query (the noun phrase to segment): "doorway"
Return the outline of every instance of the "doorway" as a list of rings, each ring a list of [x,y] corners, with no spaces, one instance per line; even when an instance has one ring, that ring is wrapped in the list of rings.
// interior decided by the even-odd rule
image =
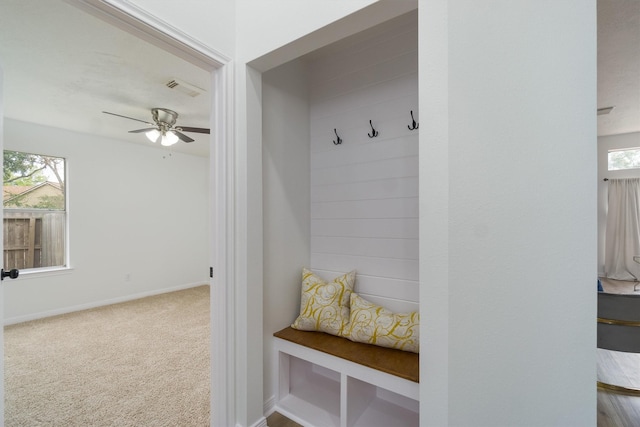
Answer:
[[[228,162],[224,156],[224,135],[227,121],[224,117],[227,85],[225,64],[228,60],[224,57],[211,52],[203,53],[183,41],[177,42],[170,28],[163,28],[149,16],[133,17],[113,6],[101,4],[95,7],[83,1],[62,2],[52,5],[55,10],[53,15],[43,10],[44,4],[30,5],[15,1],[35,15],[53,21],[62,14],[77,16],[79,12],[94,20],[98,17],[103,25],[105,21],[115,30],[115,25],[126,30],[128,36],[119,35],[115,39],[103,38],[104,41],[123,41],[133,33],[147,41],[154,40],[153,47],[162,51],[162,55],[178,55],[182,61],[200,69],[200,73],[205,73],[210,97],[205,109],[200,108],[200,115],[204,116],[206,123],[203,127],[210,127],[210,123],[215,122],[205,154],[198,153],[198,144],[185,145],[184,150],[156,151],[152,157],[159,167],[169,168],[179,157],[192,156],[202,156],[212,172],[206,182],[199,185],[206,187],[203,192],[212,198],[203,202],[209,209],[209,217],[204,219],[210,226],[202,228],[211,230],[206,239],[206,248],[200,252],[205,254],[197,268],[187,268],[187,270],[198,270],[197,277],[205,280],[209,279],[209,267],[214,267],[219,281],[225,280],[225,271],[227,250],[215,250],[214,243],[226,223],[226,200],[216,196],[225,188],[226,182],[223,176],[215,171],[225,170],[216,166]],[[142,105],[138,111],[115,111],[129,117],[150,120],[142,114],[147,107],[170,107],[166,105],[151,105],[149,99],[137,103],[134,96],[135,88],[123,86],[126,75],[119,74],[128,64],[117,62],[123,59],[103,54],[103,62],[95,62],[88,64],[84,74],[75,80],[61,85],[64,96],[59,97],[50,113],[43,115],[44,119],[40,123],[36,115],[37,108],[30,108],[30,116],[20,116],[20,113],[12,113],[12,119],[21,127],[24,123],[31,122],[38,126],[41,137],[24,141],[26,145],[46,142],[46,128],[49,127],[84,135],[86,140],[85,144],[89,144],[92,139],[91,135],[98,135],[97,139],[109,139],[128,140],[131,136],[127,131],[138,127],[129,127],[132,122],[115,125],[113,121],[107,126],[102,113],[105,104],[89,107],[98,115],[86,121],[76,120],[81,116],[80,112],[74,113],[72,107],[89,108],[81,102],[84,83],[90,84],[111,65],[113,81],[103,86],[103,92],[92,95],[96,99],[103,99],[107,96],[117,94],[111,101],[125,105]],[[81,292],[75,292],[71,287],[59,288],[57,293],[72,301],[63,301],[63,308],[42,305],[31,312],[50,314],[55,314],[55,310],[66,310],[70,308],[81,308],[107,301],[117,302],[117,300],[153,293],[162,290],[144,287],[136,288],[120,284],[121,294],[109,293],[114,287],[114,282],[129,282],[131,286],[138,276],[135,264],[122,270],[119,275],[95,294],[95,299],[91,300],[86,288]],[[40,281],[50,281],[49,288],[55,288],[59,282],[70,283],[73,276],[79,274],[80,268],[73,270],[60,271],[53,274],[33,274],[29,280],[29,287],[33,288]],[[218,379],[226,375],[226,358],[215,355],[215,349],[222,349],[224,345],[212,346],[212,378]],[[224,420],[226,416],[226,394],[212,389],[212,401],[217,405],[212,411],[218,420]],[[221,306],[210,310],[224,316],[227,305],[224,287],[220,285],[211,295],[211,305],[221,302]],[[56,74],[56,69],[43,61],[37,69],[37,75],[47,77],[49,81],[60,83],[60,78]],[[226,324],[221,325],[216,319],[212,319],[212,342],[225,342]],[[76,153],[70,157],[70,186],[82,167],[90,168],[96,165],[83,162],[74,163],[73,158],[79,159]],[[68,27],[48,34],[49,38],[67,36],[73,39],[82,39],[83,32],[74,32]],[[37,99],[42,102],[41,94],[34,95],[30,85],[19,85],[23,93],[23,98]],[[37,25],[33,19],[25,20],[9,15],[15,22],[21,22],[24,31],[31,30]],[[175,227],[169,226],[156,218],[151,217],[151,222],[156,221],[158,225],[158,234],[163,235]],[[161,263],[166,270],[156,272],[162,276],[170,276],[177,268],[172,268],[175,263]],[[80,250],[77,245],[74,249],[72,240],[70,263],[71,270],[78,264],[77,254],[74,262],[74,251]],[[42,56],[47,50],[28,49],[24,51],[32,57]],[[74,228],[73,219],[69,230],[72,237],[81,233],[81,227]],[[116,158],[112,163],[112,170],[116,172],[121,162]],[[186,88],[193,82],[190,78],[184,79],[184,73],[180,83],[186,83]],[[65,46],[59,42],[58,48],[53,50],[59,55]],[[192,283],[194,279],[182,279],[181,284],[187,285]],[[3,58],[6,66],[12,66],[14,62]],[[133,50],[134,46],[125,44],[123,50]],[[5,107],[8,106],[9,92],[5,93]],[[98,277],[105,274],[103,270],[92,273]],[[65,101],[74,100],[73,105],[65,105]],[[21,35],[16,35],[14,41],[18,44]],[[199,123],[186,122],[183,124],[195,126]],[[92,45],[93,53],[99,50],[97,46]],[[185,268],[180,261],[174,266]],[[145,49],[138,52],[140,56],[146,53]],[[74,56],[81,56],[82,51],[77,51]],[[143,146],[137,147],[133,150],[143,150]],[[167,244],[171,244],[171,238],[166,238]],[[182,68],[171,69],[175,73]],[[5,72],[5,81],[9,83],[7,76]],[[133,147],[138,141],[131,141]],[[73,204],[73,190],[70,196]],[[201,88],[206,84],[195,85]],[[224,421],[213,424],[226,424]],[[185,118],[190,117],[186,114],[181,115]],[[11,292],[6,292],[9,299]],[[216,150],[208,150],[213,146]],[[216,211],[210,208],[216,206]],[[21,314],[13,317],[20,318]],[[69,213],[73,217],[73,210]],[[182,113],[184,108],[177,112]]]

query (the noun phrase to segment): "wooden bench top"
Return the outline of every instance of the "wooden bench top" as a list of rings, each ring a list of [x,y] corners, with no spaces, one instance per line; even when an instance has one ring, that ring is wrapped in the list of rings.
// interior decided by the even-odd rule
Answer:
[[[323,332],[302,331],[288,327],[278,332],[273,336],[323,352],[384,372],[415,382],[419,382],[419,354],[395,349],[387,348],[369,344],[353,342],[345,338],[331,335]]]

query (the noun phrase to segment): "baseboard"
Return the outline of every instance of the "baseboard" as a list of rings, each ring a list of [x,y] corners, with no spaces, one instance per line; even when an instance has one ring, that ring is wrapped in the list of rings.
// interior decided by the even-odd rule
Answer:
[[[73,306],[65,307],[57,309],[4,319],[5,326],[43,318],[75,312],[105,306],[130,301],[151,296],[177,291],[204,285],[207,283],[198,282],[200,283],[190,283],[168,288],[159,289],[130,295]]]
[[[272,396],[264,402],[263,408],[263,412],[265,416],[266,417],[270,416],[275,410],[276,396]]]
[[[255,423],[250,426],[251,427],[268,427],[267,421],[265,417],[263,417]]]

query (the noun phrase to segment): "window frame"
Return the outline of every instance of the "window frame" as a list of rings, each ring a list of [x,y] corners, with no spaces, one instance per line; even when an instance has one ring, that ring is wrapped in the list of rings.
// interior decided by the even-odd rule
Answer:
[[[30,152],[13,149],[4,148],[3,153],[7,151],[15,152],[39,156],[57,158],[63,160],[64,168],[62,176],[63,189],[62,193],[64,201],[64,209],[20,208],[7,208],[3,202],[3,225],[4,227],[5,212],[12,210],[26,212],[30,211],[35,212],[59,212],[64,214],[64,231],[62,234],[64,237],[63,264],[51,266],[24,268],[19,268],[21,277],[50,275],[55,274],[65,273],[72,269],[70,262],[70,238],[69,227],[70,223],[69,206],[69,159],[65,156],[49,154]],[[3,261],[4,263],[5,250],[4,246],[7,242],[3,240]],[[6,269],[12,267],[4,265]]]
[[[616,148],[607,150],[607,172],[623,171],[636,170],[640,169],[640,147],[626,147],[624,148]],[[636,152],[638,156],[638,161],[637,166],[624,168],[617,168],[611,169],[611,154],[619,152]]]

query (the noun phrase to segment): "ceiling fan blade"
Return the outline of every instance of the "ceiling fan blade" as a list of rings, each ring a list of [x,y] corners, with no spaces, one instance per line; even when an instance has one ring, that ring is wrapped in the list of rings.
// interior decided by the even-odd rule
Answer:
[[[210,129],[204,128],[192,127],[180,126],[179,129],[185,132],[190,132],[197,133],[210,134]]]
[[[173,132],[177,135],[180,140],[186,143],[192,142],[195,140],[191,138],[176,130],[177,129],[172,129],[172,133]]]
[[[131,133],[141,133],[153,130],[157,130],[157,128],[153,127],[155,128],[148,128],[133,130],[127,132]]]
[[[101,111],[106,114],[107,114],[124,118],[140,122],[153,126],[155,126],[154,123],[150,123],[150,122],[138,119],[125,116],[118,114],[105,111]]]

